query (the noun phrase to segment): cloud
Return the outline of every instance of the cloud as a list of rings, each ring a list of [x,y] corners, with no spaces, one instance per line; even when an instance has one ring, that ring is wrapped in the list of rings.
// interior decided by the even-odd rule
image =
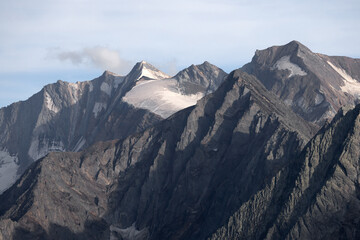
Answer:
[[[127,60],[120,57],[120,53],[118,51],[114,50],[104,47],[94,47],[90,48],[85,48],[81,50],[75,51],[69,51],[53,50],[49,55],[61,61],[69,61],[75,65],[86,65],[90,67],[94,66],[100,69],[105,70],[109,70],[118,73],[123,73],[128,71],[131,67],[131,63]]]

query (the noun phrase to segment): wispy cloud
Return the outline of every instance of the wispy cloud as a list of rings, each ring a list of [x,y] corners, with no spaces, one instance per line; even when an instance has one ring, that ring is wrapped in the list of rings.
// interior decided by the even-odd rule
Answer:
[[[69,61],[75,65],[89,65],[89,67],[94,67],[98,68],[102,70],[109,70],[118,73],[126,73],[131,67],[130,61],[123,59],[118,51],[110,49],[105,47],[101,47],[97,46],[97,47],[88,48],[84,48],[80,50],[74,51],[64,51],[59,49],[55,49],[51,50],[49,56],[57,59],[61,61]]]

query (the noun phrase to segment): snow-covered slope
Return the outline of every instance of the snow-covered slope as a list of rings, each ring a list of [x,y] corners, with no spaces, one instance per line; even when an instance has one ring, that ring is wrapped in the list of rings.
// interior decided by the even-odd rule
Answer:
[[[139,79],[136,84],[123,98],[124,101],[138,108],[146,109],[165,118],[180,110],[196,104],[199,99],[216,89],[217,89],[227,75],[224,71],[207,62],[200,65],[192,65],[188,68],[183,70],[172,78],[154,69],[154,67],[147,63],[141,62],[143,68],[142,69]]]
[[[178,86],[178,82],[174,79],[163,79],[161,80],[142,80],[138,82],[136,86],[131,89],[125,96],[123,100],[132,105],[138,108],[146,109],[161,116],[161,117],[166,118],[178,111],[185,108],[196,104],[197,100],[201,99],[205,94],[200,92],[196,94],[182,94]]]
[[[18,177],[17,170],[18,170],[18,166],[17,162],[18,160],[16,156],[11,156],[6,150],[2,150],[1,152],[0,150],[0,194],[6,189],[10,187],[12,183],[16,181]]]

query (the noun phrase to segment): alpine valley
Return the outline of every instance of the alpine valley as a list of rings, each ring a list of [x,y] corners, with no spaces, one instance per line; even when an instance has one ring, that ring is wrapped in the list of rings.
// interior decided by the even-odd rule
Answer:
[[[46,86],[26,101],[14,103],[0,110],[0,230],[0,239],[109,239],[113,240],[206,239],[360,239],[360,107],[357,103],[360,96],[360,59],[316,54],[296,40],[282,46],[274,46],[264,50],[257,50],[251,62],[228,74],[208,62],[188,67],[174,76],[169,76],[144,61],[137,63],[127,76],[123,76],[107,71],[101,76],[91,81],[72,83],[60,81]]]

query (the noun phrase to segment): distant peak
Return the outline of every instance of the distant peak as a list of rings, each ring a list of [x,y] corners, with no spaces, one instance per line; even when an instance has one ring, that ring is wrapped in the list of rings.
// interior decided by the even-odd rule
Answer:
[[[214,65],[207,61],[205,61],[201,64],[197,65],[197,67],[205,67],[218,68],[218,67]]]
[[[295,45],[299,45],[303,46],[303,44],[296,40],[293,40],[287,44]]]
[[[132,74],[137,75],[136,79],[138,80],[144,77],[157,80],[157,79],[161,79],[170,78],[170,76],[164,73],[152,65],[147,62],[143,60],[143,61],[136,63],[131,72],[129,73]]]
[[[105,70],[103,74],[103,76],[110,76],[108,75],[115,76],[121,76],[117,74],[108,70]]]
[[[255,55],[254,57],[260,61],[266,62],[268,64],[273,63],[281,58],[285,56],[290,56],[291,58],[294,56],[298,57],[301,56],[301,58],[313,54],[313,52],[308,48],[297,40],[294,40],[284,45],[278,45],[272,46],[262,50],[256,50]]]
[[[305,45],[300,42],[296,40],[294,40],[288,43],[289,44],[284,45],[284,47],[287,46],[293,46],[298,48],[305,49],[309,51],[311,50],[309,49],[305,46]]]

